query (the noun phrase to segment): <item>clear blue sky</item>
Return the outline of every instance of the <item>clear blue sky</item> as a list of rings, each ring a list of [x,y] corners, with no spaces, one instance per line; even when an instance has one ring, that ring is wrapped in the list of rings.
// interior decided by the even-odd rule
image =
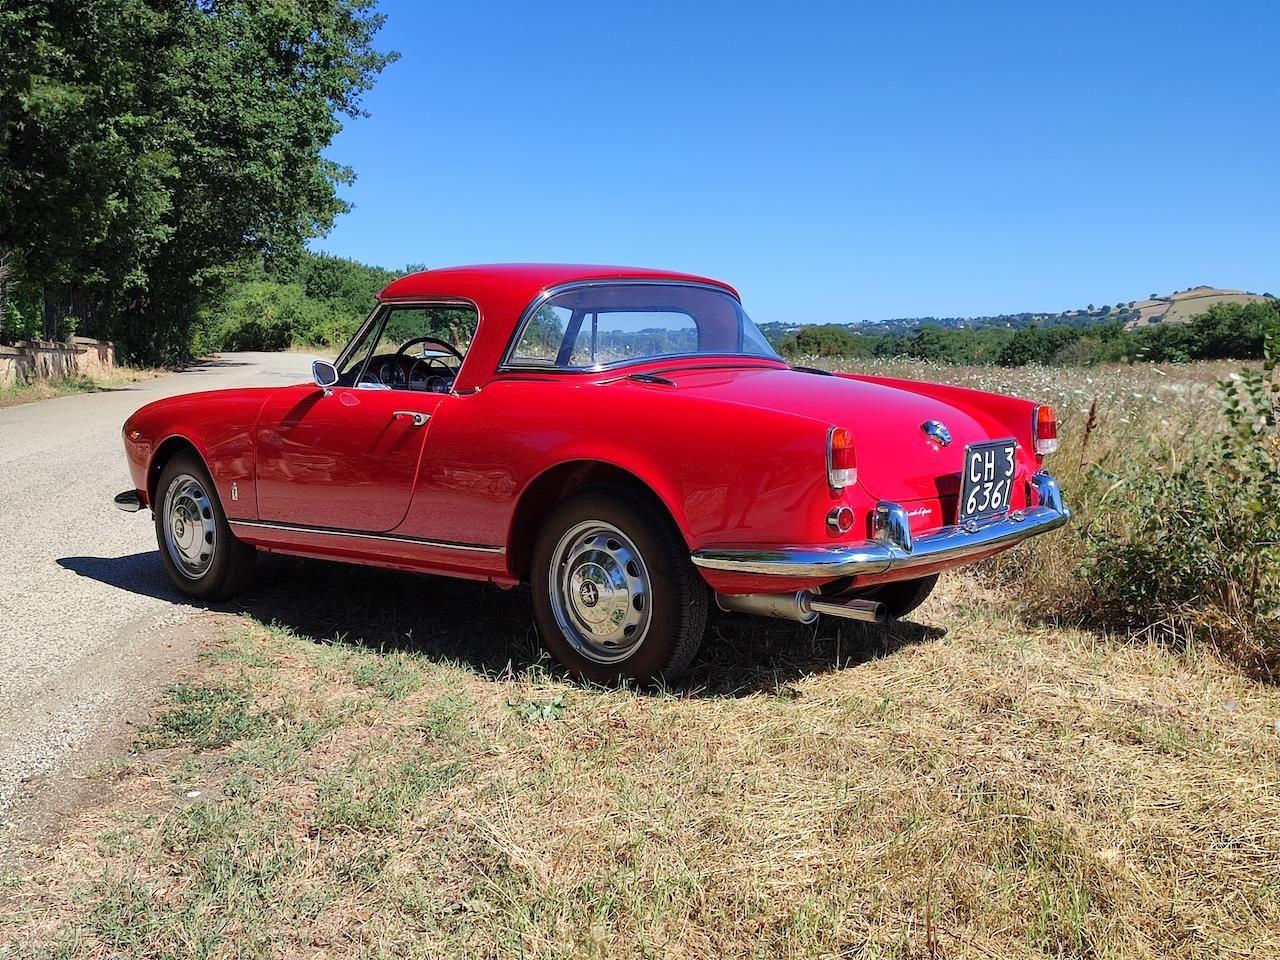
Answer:
[[[355,169],[359,181],[343,194],[355,206],[315,248],[390,267],[523,260],[618,263],[675,268],[720,277],[737,285],[756,321],[816,322],[1065,309],[1132,299],[1201,283],[1280,293],[1280,3],[695,3],[433,3],[387,0],[380,46],[402,53],[364,101],[371,117],[349,121],[328,156]]]

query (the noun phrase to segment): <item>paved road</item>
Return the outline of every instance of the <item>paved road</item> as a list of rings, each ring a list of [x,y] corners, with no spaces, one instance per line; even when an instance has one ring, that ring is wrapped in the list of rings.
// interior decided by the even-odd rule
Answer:
[[[182,603],[166,580],[158,557],[149,513],[125,514],[113,507],[112,496],[131,485],[119,436],[124,419],[138,406],[164,396],[235,386],[297,383],[309,378],[309,357],[289,354],[226,354],[194,369],[110,392],[72,396],[0,410],[0,814],[23,794],[23,782],[58,771],[76,758],[91,755],[95,744],[119,732],[120,720],[151,701],[173,672],[189,659],[195,609]]]

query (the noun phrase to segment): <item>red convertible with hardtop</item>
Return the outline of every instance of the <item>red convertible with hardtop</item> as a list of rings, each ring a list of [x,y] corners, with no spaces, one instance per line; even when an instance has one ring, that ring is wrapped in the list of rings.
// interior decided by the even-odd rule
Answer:
[[[315,361],[311,384],[212,391],[160,400],[137,411],[123,427],[133,487],[115,499],[126,511],[151,507],[162,561],[178,590],[199,600],[226,598],[248,585],[258,550],[531,587],[533,611],[544,645],[573,674],[593,680],[674,678],[690,665],[712,607],[809,623],[821,615],[873,622],[904,616],[924,601],[942,571],[973,562],[1067,523],[1070,513],[1042,460],[1057,447],[1055,412],[1031,401],[949,386],[788,366],[753,324],[729,284],[685,274],[633,268],[523,264],[428,270],[392,282],[335,362]]]

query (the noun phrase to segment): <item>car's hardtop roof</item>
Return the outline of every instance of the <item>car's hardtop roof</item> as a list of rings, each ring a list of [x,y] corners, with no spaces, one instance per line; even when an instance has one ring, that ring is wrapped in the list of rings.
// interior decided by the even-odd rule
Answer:
[[[578,281],[611,280],[651,280],[704,283],[714,285],[738,299],[737,291],[722,282],[678,272],[628,267],[555,264],[502,264],[453,267],[423,271],[396,280],[381,291],[377,298],[384,303],[427,301],[468,301],[476,306],[480,322],[454,385],[456,391],[465,392],[485,382],[498,367],[523,312],[536,297],[549,288]]]
[[[514,263],[461,266],[426,270],[397,279],[384,288],[378,296],[381,301],[438,297],[480,300],[487,294],[496,295],[504,302],[522,301],[525,305],[546,288],[577,281],[618,279],[682,281],[711,284],[722,288],[737,297],[735,288],[720,281],[685,273],[657,269],[602,265]]]

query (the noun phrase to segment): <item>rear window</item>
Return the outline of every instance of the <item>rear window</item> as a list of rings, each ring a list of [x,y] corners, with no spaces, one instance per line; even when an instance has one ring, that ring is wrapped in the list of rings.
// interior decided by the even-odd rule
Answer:
[[[651,283],[589,284],[561,291],[548,299],[525,323],[507,360],[508,365],[576,370],[601,368],[664,356],[715,355],[778,358],[776,353],[746,314],[737,300],[726,292],[696,285]]]

